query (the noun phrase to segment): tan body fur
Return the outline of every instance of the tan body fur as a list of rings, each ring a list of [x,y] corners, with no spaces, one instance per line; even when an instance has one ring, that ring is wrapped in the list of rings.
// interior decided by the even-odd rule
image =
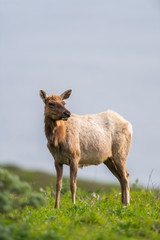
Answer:
[[[51,114],[46,101],[50,102],[54,98],[60,96],[52,95],[46,98],[45,113],[45,131],[48,141],[47,145],[55,161],[55,166],[57,171],[56,200],[55,207],[58,208],[59,206],[60,191],[62,186],[62,178],[63,164],[66,164],[70,166],[70,178],[72,198],[72,202],[75,203],[77,172],[78,167],[81,167],[91,165],[96,165],[104,163],[117,178],[121,184],[122,194],[122,203],[129,204],[129,175],[126,168],[126,159],[128,155],[131,143],[132,133],[132,125],[118,114],[110,110],[102,113],[82,116],[72,115],[66,121],[50,118],[56,115],[52,109],[52,116]],[[69,112],[65,107],[62,112],[62,117],[65,111]],[[67,99],[64,97],[58,100]],[[56,111],[56,107],[54,107],[55,113]],[[57,116],[61,117],[57,112]]]

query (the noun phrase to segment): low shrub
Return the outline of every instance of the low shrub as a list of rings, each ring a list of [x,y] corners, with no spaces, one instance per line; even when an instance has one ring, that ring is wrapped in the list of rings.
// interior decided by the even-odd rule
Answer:
[[[45,200],[42,194],[38,193],[33,193],[32,190],[31,186],[26,182],[24,182],[20,181],[19,177],[10,173],[10,172],[4,169],[0,168],[0,212],[3,213],[8,213],[15,209],[20,208],[22,208],[26,206],[31,206],[35,208],[37,208],[44,204]]]

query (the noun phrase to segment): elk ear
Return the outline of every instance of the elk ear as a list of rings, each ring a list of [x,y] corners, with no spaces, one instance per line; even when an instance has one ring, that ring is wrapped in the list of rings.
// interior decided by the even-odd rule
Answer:
[[[70,89],[66,91],[59,96],[64,100],[64,99],[68,99],[70,97],[72,90],[73,89]]]
[[[46,103],[47,96],[45,91],[44,90],[40,90],[40,98],[44,101],[42,102]]]

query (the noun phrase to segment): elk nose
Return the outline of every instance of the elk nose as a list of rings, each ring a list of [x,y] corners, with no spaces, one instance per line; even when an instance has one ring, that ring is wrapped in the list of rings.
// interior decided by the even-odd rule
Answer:
[[[64,113],[63,111],[64,116],[68,118],[70,117],[71,113],[69,111],[65,111]]]

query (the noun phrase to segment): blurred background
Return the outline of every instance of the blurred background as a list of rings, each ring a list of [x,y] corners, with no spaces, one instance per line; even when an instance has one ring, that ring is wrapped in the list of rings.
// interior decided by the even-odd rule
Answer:
[[[25,1],[15,0],[0,0],[0,135],[0,164],[10,164],[26,169],[39,170],[55,174],[54,161],[46,146],[43,118],[44,105],[39,96],[39,90],[43,89],[49,94],[59,94],[72,87],[73,92],[66,106],[74,114],[89,114],[101,112],[110,109],[116,111],[133,124],[133,144],[127,162],[127,166],[131,184],[138,178],[141,185],[147,187],[150,175],[152,172],[152,184],[157,187],[160,183],[160,156],[159,152],[160,140],[160,59],[160,4],[158,0],[140,0],[129,1],[125,0],[115,1],[102,0],[98,1],[93,0],[79,1],[29,0]],[[80,168],[77,177],[105,183],[118,181],[104,165]],[[65,177],[69,175],[69,168],[65,165],[64,172]]]

